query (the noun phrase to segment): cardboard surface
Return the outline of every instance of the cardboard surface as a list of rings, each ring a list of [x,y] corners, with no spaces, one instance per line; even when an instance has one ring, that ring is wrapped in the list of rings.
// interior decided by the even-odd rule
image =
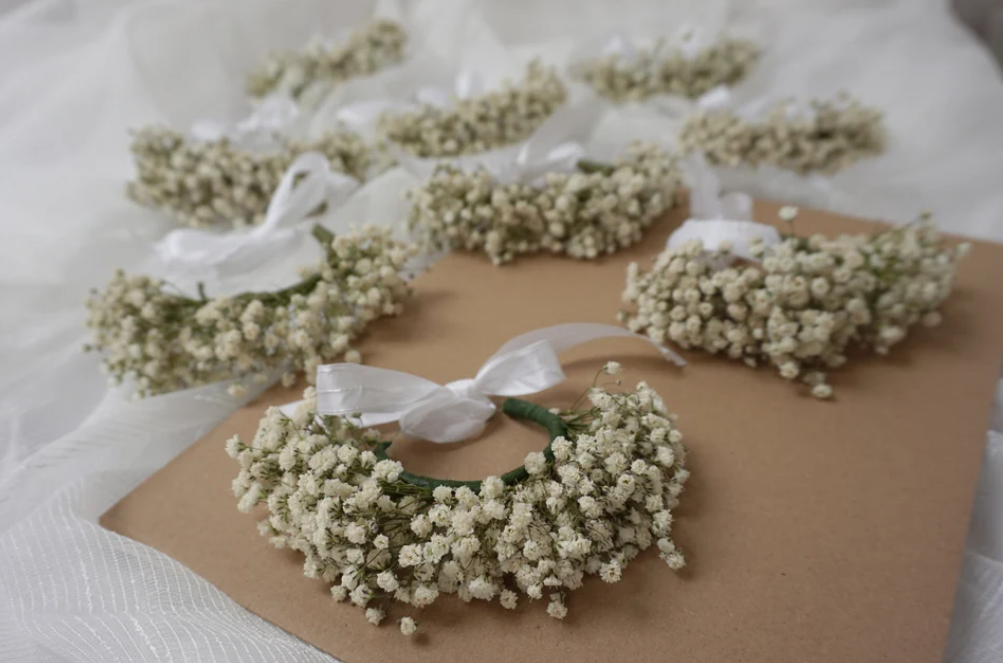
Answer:
[[[941,661],[1003,345],[1003,246],[976,244],[959,271],[955,294],[945,308],[945,325],[933,330],[919,329],[887,358],[863,355],[830,376],[837,398],[818,402],[765,368],[757,370],[697,352],[684,353],[692,363],[682,370],[666,362],[646,343],[629,340],[599,340],[563,355],[568,381],[530,399],[548,406],[570,406],[609,358],[623,363],[625,386],[646,379],[680,416],[692,475],[677,512],[674,536],[690,562],[681,574],[672,573],[651,549],[629,565],[620,583],[609,586],[594,578],[568,597],[569,615],[563,623],[545,616],[546,603],[524,601],[516,611],[444,596],[421,616],[422,636],[402,638],[392,623],[376,628],[367,624],[360,609],[331,600],[326,582],[303,577],[301,555],[272,548],[256,531],[256,518],[239,513],[229,487],[237,466],[224,452],[224,441],[236,432],[249,441],[266,406],[298,399],[300,390],[275,388],[231,417],[106,513],[101,524],[176,558],[253,612],[348,663],[396,660],[433,661],[659,660],[697,662]],[[685,214],[677,213],[651,232],[642,246],[592,264],[538,255],[498,269],[478,255],[453,254],[415,281],[416,297],[403,317],[377,326],[361,348],[368,363],[410,372],[441,382],[471,376],[503,342],[520,333],[561,322],[614,322],[627,263],[652,258]],[[498,414],[482,438],[452,446],[405,440],[394,444],[394,454],[410,471],[442,477],[472,479],[506,471],[546,443],[546,433]],[[798,232],[836,234],[874,229],[864,222],[806,211],[797,219]],[[773,218],[776,206],[758,203],[759,218]]]

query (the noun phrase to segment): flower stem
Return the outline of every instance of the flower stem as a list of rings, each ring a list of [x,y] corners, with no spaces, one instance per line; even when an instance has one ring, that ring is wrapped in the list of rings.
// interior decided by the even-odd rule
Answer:
[[[567,427],[559,416],[536,404],[519,399],[509,398],[503,403],[502,411],[511,417],[533,422],[545,428],[550,436],[550,440],[542,452],[549,463],[554,461],[552,446],[554,440],[567,434]],[[429,491],[439,486],[454,488],[466,486],[476,493],[480,491],[481,480],[464,481],[441,479],[418,475],[404,471],[399,475],[399,480]],[[526,479],[529,474],[524,465],[503,474],[500,478],[507,485],[511,485]],[[378,444],[373,451],[379,461],[389,458],[386,453],[392,442],[386,441]]]
[[[606,175],[612,174],[615,170],[615,166],[614,165],[587,159],[581,159],[576,163],[577,168],[584,173],[600,173]]]

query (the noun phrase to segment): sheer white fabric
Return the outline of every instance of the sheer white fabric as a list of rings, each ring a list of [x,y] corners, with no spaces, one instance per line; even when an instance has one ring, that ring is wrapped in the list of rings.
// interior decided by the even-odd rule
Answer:
[[[153,244],[172,223],[123,199],[122,184],[131,175],[128,128],[159,121],[183,128],[202,118],[232,121],[247,115],[243,75],[269,48],[300,44],[319,30],[332,34],[382,8],[370,2],[315,0],[294,3],[263,0],[206,1],[28,0],[0,5],[0,343],[0,661],[307,661],[332,659],[245,611],[176,561],[100,528],[95,521],[104,510],[237,407],[219,385],[138,402],[106,387],[95,357],[80,354],[85,291],[106,281],[113,266],[142,271],[151,261]],[[936,0],[880,1],[819,0],[736,2],[729,26],[770,37],[763,61],[738,92],[747,98],[847,91],[885,109],[893,136],[891,151],[822,183],[768,171],[726,174],[725,186],[741,183],[753,194],[872,216],[907,218],[925,206],[933,210],[944,229],[1003,241],[1003,86],[991,60]],[[429,61],[459,62],[496,78],[537,53],[560,63],[582,42],[614,29],[632,33],[685,21],[711,29],[724,25],[730,8],[722,1],[608,3],[591,0],[471,2],[419,0],[410,4],[414,28],[428,35]],[[945,659],[953,663],[984,663],[1003,660],[1003,435],[991,432]],[[392,225],[401,219],[400,190],[413,179],[396,169],[361,188],[330,222],[338,228],[364,219]],[[678,121],[638,106],[611,110],[597,131],[592,149],[615,151],[630,137],[669,138]],[[303,258],[291,251],[288,270]]]

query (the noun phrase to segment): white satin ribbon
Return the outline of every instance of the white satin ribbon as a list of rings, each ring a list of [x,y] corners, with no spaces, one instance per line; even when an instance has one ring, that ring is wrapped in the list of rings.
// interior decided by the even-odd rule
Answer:
[[[269,95],[260,101],[248,117],[231,126],[214,120],[198,120],[191,126],[190,135],[197,140],[211,142],[226,138],[236,145],[249,149],[261,149],[275,146],[274,134],[286,131],[299,115],[299,108],[295,101],[287,95]]]
[[[668,359],[682,367],[686,361],[676,353],[655,343],[650,339],[617,326],[594,323],[568,323],[545,328],[517,336],[505,344],[483,365],[474,378],[457,380],[444,385],[399,371],[347,363],[319,366],[317,373],[317,415],[358,416],[362,426],[371,426],[398,421],[404,435],[440,443],[458,442],[479,435],[497,408],[490,397],[512,397],[536,393],[561,383],[565,378],[557,353],[599,338],[622,337],[636,338],[652,344]],[[291,403],[280,408],[288,415],[293,414],[300,403]]]
[[[731,246],[731,256],[753,261],[759,261],[751,252],[751,246],[756,240],[768,246],[780,243],[782,239],[778,231],[769,225],[752,221],[753,201],[748,194],[738,192],[722,195],[719,180],[701,155],[695,154],[688,158],[689,173],[692,181],[690,195],[690,218],[671,234],[667,243],[668,248],[678,248],[694,240],[701,240],[706,252],[717,251],[725,242]]]
[[[261,224],[246,232],[219,233],[201,229],[177,229],[167,234],[155,247],[158,256],[171,273],[212,270],[220,273],[241,273],[269,260],[297,235],[299,224],[316,212],[324,202],[329,210],[341,205],[359,185],[354,178],[332,170],[327,157],[317,152],[307,152],[296,158],[284,174],[269,203],[264,220]]]

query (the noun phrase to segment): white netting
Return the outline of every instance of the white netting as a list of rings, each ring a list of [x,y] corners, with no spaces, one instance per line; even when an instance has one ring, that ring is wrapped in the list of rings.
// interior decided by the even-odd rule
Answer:
[[[80,355],[85,290],[105,282],[113,266],[139,270],[150,258],[152,243],[172,227],[168,221],[123,199],[122,184],[131,173],[128,129],[158,120],[183,128],[198,117],[233,121],[247,113],[242,76],[269,48],[299,44],[318,30],[336,31],[373,13],[373,3],[323,0],[294,3],[263,0],[146,2],[45,0],[0,6],[0,326],[0,661],[309,661],[331,659],[251,614],[176,562],[150,549],[101,529],[95,522],[103,511],[237,407],[220,385],[134,403],[106,387],[95,357]],[[876,2],[774,0],[736,3],[735,23],[749,32],[769,35],[765,58],[741,90],[748,95],[828,94],[843,88],[886,110],[894,141],[889,154],[840,174],[825,189],[769,172],[740,177],[755,193],[869,215],[909,218],[921,207],[931,206],[943,228],[985,238],[1003,240],[1003,86],[992,61],[935,0]],[[561,61],[580,41],[611,29],[634,30],[681,20],[716,28],[726,20],[725,2],[606,3],[595,0],[480,2],[416,0],[412,19],[445,61],[454,56],[495,76],[537,53]],[[953,663],[987,663],[1003,656],[1003,435],[991,434],[946,656]],[[337,219],[339,225],[366,218],[386,223],[401,218],[398,194],[409,178],[397,170],[367,185]],[[611,149],[627,137],[671,130],[664,118],[638,109],[620,109],[607,118],[595,140]]]

